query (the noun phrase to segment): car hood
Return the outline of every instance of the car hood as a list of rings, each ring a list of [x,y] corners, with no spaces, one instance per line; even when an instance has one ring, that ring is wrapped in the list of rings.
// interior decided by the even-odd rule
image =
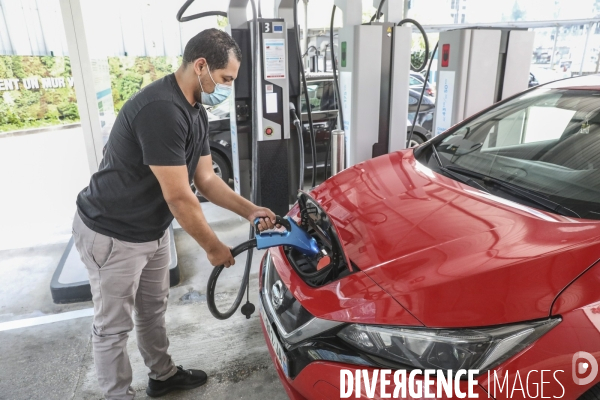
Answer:
[[[552,303],[561,290],[598,259],[600,254],[600,222],[568,218],[529,207],[492,195],[438,174],[415,160],[412,149],[380,157],[355,165],[336,175],[310,193],[329,215],[337,230],[345,253],[352,262],[423,324],[432,327],[457,327],[493,325],[549,317]]]

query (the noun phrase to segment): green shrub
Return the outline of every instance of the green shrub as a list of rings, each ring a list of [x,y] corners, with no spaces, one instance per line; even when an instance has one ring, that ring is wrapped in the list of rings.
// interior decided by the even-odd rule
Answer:
[[[21,90],[7,93],[7,101],[0,95],[0,131],[5,131],[77,121],[79,118],[74,88],[69,87],[52,89],[42,89],[40,84],[40,89],[25,90],[21,81]],[[115,113],[119,111],[127,100],[144,86],[173,72],[181,62],[181,57],[109,57],[108,60],[113,100],[115,107]],[[25,78],[35,77],[40,78],[61,76],[67,78],[71,76],[71,65],[69,57],[31,56],[0,56],[0,79],[17,78],[21,80]]]
[[[133,72],[126,71],[123,77],[119,84],[118,89],[123,99],[127,99],[140,90],[143,78],[140,74]]]
[[[26,74],[23,68],[23,56],[12,56],[12,68],[14,77],[21,79],[25,78]]]
[[[63,103],[57,106],[57,108],[61,119],[65,120],[75,121],[79,119],[78,109],[76,103]]]

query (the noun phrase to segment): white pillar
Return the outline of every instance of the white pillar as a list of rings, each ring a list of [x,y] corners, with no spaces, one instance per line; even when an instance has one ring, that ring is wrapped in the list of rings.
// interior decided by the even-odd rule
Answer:
[[[382,7],[381,11],[384,16],[384,22],[390,22],[397,23],[404,18],[404,9],[405,3],[407,6],[407,0],[393,0],[391,1],[386,1]],[[376,9],[379,5],[381,0],[374,0],[373,5]]]
[[[587,27],[586,39],[585,42],[582,57],[582,59],[579,71],[579,76],[581,76],[583,71],[583,68],[585,60],[589,39],[594,23],[590,23]]]
[[[334,0],[334,4],[343,11],[343,26],[346,27],[353,26],[357,26],[362,24],[362,0]]]
[[[94,79],[91,61],[85,33],[83,16],[81,8],[80,0],[60,0],[60,4],[69,53],[73,78],[74,78],[77,101],[88,158],[90,173],[95,173],[102,158],[103,139],[100,124],[100,118],[94,86]]]

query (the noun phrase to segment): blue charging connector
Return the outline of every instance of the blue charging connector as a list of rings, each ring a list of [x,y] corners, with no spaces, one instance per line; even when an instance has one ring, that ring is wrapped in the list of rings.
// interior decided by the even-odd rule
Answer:
[[[320,251],[316,241],[291,218],[277,216],[275,224],[285,227],[286,231],[276,231],[274,230],[262,232],[257,228],[261,218],[254,219],[255,231],[255,238],[247,241],[231,249],[232,256],[235,257],[243,252],[251,250],[255,247],[258,249],[265,249],[278,246],[288,246],[297,250],[308,257],[315,257]],[[242,282],[235,301],[228,311],[224,312],[220,312],[217,308],[215,301],[216,284],[219,276],[224,269],[223,265],[216,266],[213,270],[208,280],[207,287],[207,305],[212,315],[219,319],[226,319],[232,316],[239,306],[243,298],[244,292],[248,293],[248,286],[251,264],[247,263]],[[255,309],[254,305],[249,302],[249,294],[247,302],[242,308],[242,313],[249,319]]]
[[[255,226],[257,249],[265,249],[278,246],[288,246],[297,250],[307,256],[312,257],[316,256],[320,251],[315,239],[309,235],[306,231],[296,224],[294,220],[287,216],[283,218],[278,216],[275,224],[285,227],[286,231],[272,231],[260,232],[258,228],[259,218],[254,221]]]

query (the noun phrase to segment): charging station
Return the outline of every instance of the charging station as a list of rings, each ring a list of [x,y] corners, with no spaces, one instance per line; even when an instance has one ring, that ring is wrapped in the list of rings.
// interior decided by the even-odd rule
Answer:
[[[397,26],[393,21],[402,19],[402,6],[398,4],[385,4],[384,22],[373,22],[362,25],[362,2],[353,0],[336,0],[334,4],[343,11],[343,27],[339,31],[338,61],[341,104],[345,117],[343,125],[346,137],[346,162],[348,166],[394,151],[406,148],[406,140],[408,109],[408,80],[410,68],[411,38],[412,30],[406,26]]]
[[[440,134],[455,124],[497,102],[528,88],[530,61],[534,43],[534,33],[526,30],[504,29],[460,29],[440,33],[439,46],[436,111],[434,122],[434,134]]]
[[[296,153],[300,150],[291,139],[291,128],[289,103],[298,103],[299,89],[299,73],[295,42],[289,38],[296,33],[284,18],[258,19],[259,42],[253,47],[251,31],[255,28],[253,21],[247,21],[245,12],[248,0],[237,1],[233,0],[230,4],[228,15],[230,23],[228,29],[240,47],[243,59],[239,75],[234,84],[234,90],[230,100],[231,118],[231,131],[234,185],[235,191],[247,198],[251,199],[252,165],[253,156],[257,158],[257,189],[255,202],[271,209],[278,214],[285,215],[293,201],[298,183],[298,173],[299,165]],[[256,79],[258,96],[253,97],[252,78]],[[252,126],[253,118],[251,113],[257,109],[260,115],[256,115],[256,126]],[[257,148],[253,149],[253,134],[256,135]]]

